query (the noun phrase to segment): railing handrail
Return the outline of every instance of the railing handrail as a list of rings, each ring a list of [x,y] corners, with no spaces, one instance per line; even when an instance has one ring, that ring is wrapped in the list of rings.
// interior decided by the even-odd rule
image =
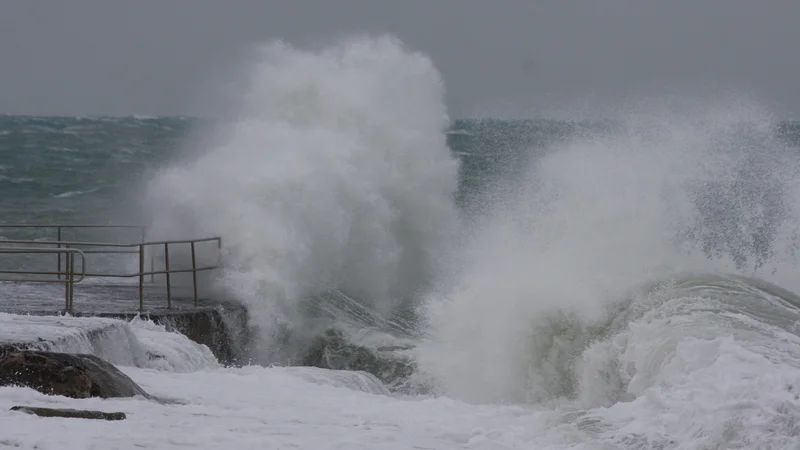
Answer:
[[[0,247],[0,253],[15,253],[26,254],[35,253],[57,253],[59,256],[59,267],[58,272],[13,270],[0,270],[0,273],[26,275],[57,275],[58,279],[54,280],[38,279],[28,279],[24,280],[16,279],[6,279],[0,278],[0,281],[5,281],[18,282],[22,281],[29,282],[61,282],[65,283],[65,311],[69,312],[73,312],[74,288],[74,284],[83,281],[86,276],[86,261],[84,252],[79,249],[69,248],[42,248],[20,247]],[[81,257],[81,269],[80,278],[75,279],[75,253]],[[61,254],[68,254],[66,261],[67,271],[62,274],[60,267]],[[66,275],[62,281],[61,274]]]
[[[8,223],[4,224],[0,223],[0,229],[52,229],[56,230],[56,241],[62,241],[62,231],[65,229],[87,229],[91,228],[98,229],[138,229],[141,243],[145,241],[148,228],[146,225],[136,224],[74,224],[58,223],[44,224],[40,223],[36,224]],[[61,272],[61,254],[58,257],[58,271]],[[150,265],[152,271],[154,266],[154,260],[151,256]],[[59,243],[58,247],[62,247]]]
[[[171,309],[171,285],[170,274],[191,273],[195,307],[198,303],[197,272],[212,270],[221,267],[219,256],[215,265],[197,267],[195,244],[207,242],[217,242],[217,249],[221,248],[222,240],[219,236],[190,239],[154,241],[144,241],[144,226],[108,225],[98,227],[121,228],[141,228],[143,232],[142,241],[137,243],[122,243],[71,241],[60,240],[60,228],[90,228],[94,225],[38,225],[38,227],[59,228],[59,240],[0,240],[0,253],[59,253],[57,272],[20,270],[10,271],[0,271],[0,273],[51,275],[57,275],[59,280],[46,280],[53,282],[67,282],[67,310],[71,312],[72,302],[72,286],[74,282],[74,255],[71,262],[67,258],[67,272],[61,272],[61,253],[79,253],[82,260],[80,281],[87,277],[130,278],[139,277],[139,310],[144,311],[143,299],[144,277],[149,275],[153,281],[156,275],[165,275],[167,291],[167,307]],[[98,273],[86,272],[86,253],[99,254],[139,254],[139,270],[134,273]],[[189,244],[191,248],[191,269],[169,269],[169,246],[174,244]],[[145,248],[153,246],[164,246],[165,270],[155,270],[153,256],[151,255],[150,271],[145,271]],[[37,225],[0,224],[0,228],[12,228],[37,227]],[[0,281],[47,281],[41,280],[0,279]],[[106,249],[78,249],[77,246],[90,247],[106,247]],[[11,247],[7,245],[26,245],[26,247]],[[35,246],[54,246],[58,248],[48,247],[41,248]],[[66,275],[65,279],[61,281],[61,275]],[[133,249],[137,250],[112,250],[115,249]]]
[[[67,279],[28,279],[24,280],[16,279],[6,279],[0,278],[0,281],[15,281],[38,282],[67,282],[78,283],[82,281],[86,278],[85,254],[82,250],[73,248],[42,248],[20,247],[4,247],[0,246],[0,253],[66,253],[79,254],[81,257],[81,267],[80,278],[71,280]],[[0,270],[0,273],[11,274],[27,274],[50,275],[76,275],[73,265],[73,271],[69,272],[53,272],[37,271],[15,270]]]
[[[142,246],[149,246],[170,244],[185,244],[215,241],[221,246],[221,237],[209,237],[193,239],[157,241],[151,241],[135,243],[114,243],[75,241],[47,240],[0,240],[0,245],[5,244],[19,244],[42,245],[80,246],[95,247],[130,248],[134,248]]]
[[[111,224],[0,224],[0,228],[74,228],[121,228],[136,229],[147,228],[147,225],[133,225]]]

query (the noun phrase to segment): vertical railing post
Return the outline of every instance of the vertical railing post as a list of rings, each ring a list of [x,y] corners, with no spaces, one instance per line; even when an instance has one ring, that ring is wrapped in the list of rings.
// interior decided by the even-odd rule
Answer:
[[[143,243],[139,245],[139,311],[143,313],[143,294],[144,272],[144,245]]]
[[[167,308],[171,310],[171,284],[169,262],[169,258],[168,245],[170,245],[166,242],[164,243],[165,263],[165,271],[167,290],[167,304],[168,304]]]
[[[153,282],[155,281],[154,258],[154,256],[151,252],[150,259],[150,270],[151,274],[150,277],[150,281]],[[140,231],[141,229],[141,242],[143,245],[146,241],[146,231],[147,227],[145,226],[141,226]]]
[[[61,277],[61,258],[62,254],[59,250],[59,252],[57,252],[58,264],[57,268],[58,274],[57,276],[60,281]],[[57,242],[58,240],[57,248],[61,249],[61,243],[60,243],[62,239],[61,230],[61,226],[57,226]]]
[[[74,308],[74,284],[75,262],[75,252],[71,252],[67,255],[70,260],[70,265],[69,284],[68,282],[69,290],[69,310],[70,314],[73,314]]]
[[[65,260],[65,312],[69,314],[71,309],[70,302],[70,281],[67,276],[69,272],[69,260],[68,256]],[[68,250],[69,245],[65,246]],[[61,253],[59,250],[59,256]]]
[[[193,240],[191,243],[192,274],[193,280],[194,302],[195,307],[199,306],[198,305],[198,296],[197,281],[196,258],[195,247],[195,243]]]

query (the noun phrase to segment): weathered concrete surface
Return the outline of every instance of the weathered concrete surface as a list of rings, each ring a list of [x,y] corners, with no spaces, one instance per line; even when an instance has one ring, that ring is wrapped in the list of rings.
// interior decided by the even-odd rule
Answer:
[[[111,364],[93,355],[7,349],[0,356],[0,386],[22,386],[34,389],[48,395],[60,395],[75,398],[83,398],[96,397],[107,398],[140,396],[151,398],[145,391],[126,375]]]

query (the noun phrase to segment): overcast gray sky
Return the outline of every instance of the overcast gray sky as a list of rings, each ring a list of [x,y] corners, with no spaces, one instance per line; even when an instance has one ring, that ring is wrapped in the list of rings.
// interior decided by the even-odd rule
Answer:
[[[250,45],[280,38],[294,44],[318,43],[353,32],[392,33],[414,49],[427,53],[444,76],[450,113],[455,117],[496,115],[541,116],[557,110],[611,104],[650,96],[671,94],[713,97],[727,92],[753,95],[782,117],[800,120],[800,0],[259,0],[2,0],[0,7],[0,112],[34,114],[150,114],[214,115],[214,96],[205,95]]]

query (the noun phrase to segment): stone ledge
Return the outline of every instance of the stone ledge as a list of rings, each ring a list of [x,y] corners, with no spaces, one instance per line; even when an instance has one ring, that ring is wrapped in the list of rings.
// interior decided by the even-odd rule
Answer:
[[[72,418],[90,419],[114,421],[126,419],[126,414],[122,412],[107,412],[88,410],[62,409],[24,406],[13,406],[10,410],[43,417]]]

